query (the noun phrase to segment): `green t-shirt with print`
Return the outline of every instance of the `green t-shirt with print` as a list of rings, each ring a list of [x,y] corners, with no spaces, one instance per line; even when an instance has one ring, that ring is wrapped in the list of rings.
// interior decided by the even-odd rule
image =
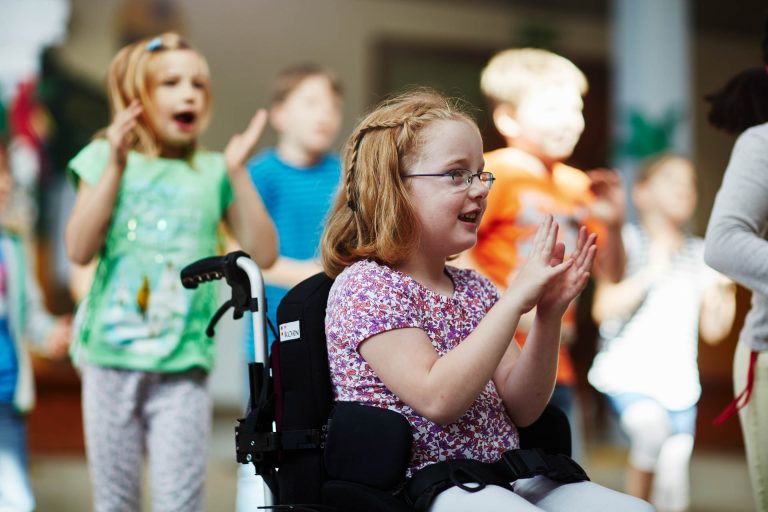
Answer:
[[[234,197],[221,153],[198,151],[191,160],[155,158],[131,150],[128,156],[112,215],[91,288],[84,304],[74,348],[76,358],[100,366],[159,372],[177,372],[196,367],[211,369],[214,357],[214,342],[205,336],[204,331],[217,306],[216,286],[209,285],[190,290],[183,288],[179,279],[180,270],[190,262],[219,253],[219,222]],[[106,166],[109,155],[109,143],[102,138],[87,145],[68,165],[74,178],[95,187]]]

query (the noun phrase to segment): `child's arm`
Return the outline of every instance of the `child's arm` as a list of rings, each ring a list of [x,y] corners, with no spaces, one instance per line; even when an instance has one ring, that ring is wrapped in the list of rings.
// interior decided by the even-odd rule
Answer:
[[[286,288],[291,288],[305,279],[324,270],[317,259],[307,260],[300,260],[283,256],[279,256],[273,266],[263,272],[265,281],[272,284]]]
[[[56,360],[65,356],[69,345],[71,334],[71,319],[69,315],[54,318],[45,307],[37,277],[28,264],[23,243],[19,242],[19,256],[17,269],[25,275],[15,277],[16,279],[23,280],[24,298],[22,331],[24,339],[30,342],[36,351]]]
[[[360,353],[387,387],[418,413],[437,423],[445,425],[454,422],[463,415],[491,379],[501,359],[508,347],[515,346],[513,336],[520,315],[534,306],[545,289],[572,265],[571,261],[550,265],[551,255],[556,245],[557,227],[550,216],[537,234],[530,257],[512,285],[515,293],[505,293],[467,338],[442,357],[438,355],[425,332],[419,329],[409,328],[389,331],[370,337],[359,346]]]
[[[266,268],[272,265],[277,257],[277,236],[274,226],[258,193],[255,188],[245,167],[246,160],[254,148],[266,124],[267,114],[265,110],[259,110],[253,118],[244,132],[233,136],[225,149],[224,156],[232,189],[234,193],[234,200],[226,211],[226,222],[239,243],[260,267]]]
[[[587,173],[592,182],[590,187],[596,199],[591,208],[593,217],[601,221],[606,228],[605,239],[601,240],[601,245],[595,265],[595,275],[612,282],[618,282],[622,277],[625,269],[626,259],[621,233],[625,214],[625,195],[620,175],[615,171],[607,169],[595,169]]]
[[[768,243],[764,236],[764,229],[768,214],[768,154],[765,150],[768,144],[768,139],[762,130],[749,129],[737,139],[719,191],[716,197],[705,238],[705,262],[713,268],[753,291],[768,296]]]
[[[596,238],[594,234],[587,236],[586,229],[582,227],[580,231],[576,249],[569,259],[572,265],[547,286],[536,306],[536,314],[524,347],[521,351],[515,343],[511,344],[494,375],[494,381],[509,414],[514,423],[519,426],[527,426],[538,418],[549,400],[555,384],[560,338],[561,320],[568,306],[583,289],[587,283],[596,252],[595,242]],[[554,253],[552,263],[555,264],[563,260],[564,247],[560,245],[559,253]],[[510,287],[513,294],[515,290],[514,281]]]
[[[120,186],[123,171],[125,167],[128,151],[127,135],[136,126],[136,118],[142,111],[142,107],[135,101],[125,110],[118,113],[105,133],[110,146],[110,154],[107,166],[96,184],[91,186],[80,180],[75,203],[65,229],[65,244],[69,258],[76,264],[87,265],[103,246]]]
[[[611,319],[625,319],[631,316],[643,302],[651,286],[664,275],[670,267],[673,248],[667,244],[657,241],[651,241],[647,264],[632,275],[614,283],[605,278],[598,278],[592,305],[592,317],[599,324]]]
[[[723,340],[730,331],[735,317],[736,307],[736,287],[734,282],[724,276],[719,275],[715,282],[706,289],[702,297],[699,327],[700,336],[706,343],[715,344]]]

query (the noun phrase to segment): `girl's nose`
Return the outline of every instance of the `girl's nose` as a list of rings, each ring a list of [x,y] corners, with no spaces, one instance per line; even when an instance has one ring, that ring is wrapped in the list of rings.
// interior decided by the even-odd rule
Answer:
[[[470,184],[468,191],[469,195],[474,198],[481,198],[487,196],[489,192],[489,189],[487,185],[481,181],[479,177],[475,176]]]

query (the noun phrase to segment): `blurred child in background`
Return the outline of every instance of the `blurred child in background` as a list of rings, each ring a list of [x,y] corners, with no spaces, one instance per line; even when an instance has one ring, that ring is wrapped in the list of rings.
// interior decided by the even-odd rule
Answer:
[[[506,50],[493,57],[481,74],[481,88],[490,104],[495,126],[506,141],[507,147],[485,154],[486,165],[496,178],[494,193],[489,196],[487,209],[479,229],[477,244],[462,257],[461,264],[478,269],[502,289],[506,288],[507,276],[525,261],[537,226],[548,215],[552,215],[561,227],[560,238],[569,252],[574,249],[580,226],[585,225],[598,234],[599,248],[594,272],[615,280],[620,278],[624,262],[620,231],[624,216],[624,194],[617,174],[611,171],[594,171],[588,174],[563,163],[572,153],[584,129],[582,96],[586,94],[588,85],[585,75],[569,60],[545,50],[528,48]],[[574,394],[576,377],[567,347],[575,335],[575,314],[572,306],[564,315],[557,380],[552,402],[568,414],[573,432],[573,459],[581,458],[581,420],[577,412]],[[521,319],[516,336],[519,343],[524,344],[533,316],[532,312]]]
[[[206,381],[214,359],[215,347],[204,331],[217,306],[215,286],[186,291],[180,284],[179,270],[200,258],[216,254],[220,249],[219,223],[224,220],[241,245],[261,267],[268,267],[276,258],[275,230],[244,166],[256,143],[266,122],[266,111],[257,112],[244,133],[232,137],[223,154],[199,149],[197,142],[211,115],[210,75],[205,59],[176,34],[168,33],[126,46],[113,59],[106,78],[113,119],[102,136],[90,143],[68,165],[77,183],[76,202],[66,227],[65,240],[70,260],[83,266],[98,257],[94,279],[86,300],[73,354],[82,371],[84,424],[95,511],[139,511],[142,461],[147,452],[154,511],[202,511],[207,453],[211,423],[211,400]]]
[[[30,269],[24,241],[12,226],[7,225],[5,216],[13,191],[13,181],[8,164],[6,145],[0,140],[0,509],[21,512],[31,511],[36,508],[28,473],[26,429],[24,416],[34,405],[33,375],[29,355],[23,341],[33,342],[35,347],[49,357],[60,358],[65,356],[70,337],[69,318],[55,319],[45,310],[36,277]]]
[[[248,163],[249,173],[276,227],[279,241],[279,256],[274,265],[264,271],[265,287],[269,320],[276,326],[276,308],[289,289],[306,278],[321,271],[319,260],[319,243],[324,223],[340,178],[340,158],[329,150],[340,128],[342,89],[340,83],[330,71],[314,64],[305,64],[286,69],[279,74],[274,82],[269,121],[278,134],[277,145],[261,152]],[[237,510],[246,511],[263,504],[260,497],[261,487],[250,464],[239,468]],[[249,323],[246,351],[249,361],[254,359],[253,333]]]
[[[312,63],[283,70],[275,80],[269,119],[278,135],[277,146],[263,150],[248,162],[248,171],[277,230],[279,244],[279,254],[275,264],[264,272],[270,319],[274,322],[277,307],[287,291],[306,278],[322,270],[319,261],[319,243],[324,221],[339,182],[340,164],[339,156],[329,151],[341,125],[341,85],[331,72]]]
[[[740,335],[733,362],[733,379],[736,398],[719,419],[723,421],[738,410],[744,440],[755,508],[759,512],[768,512],[768,444],[764,441],[768,426],[768,246],[765,226],[768,221],[768,19],[764,23],[761,48],[762,62],[736,74],[721,89],[706,98],[712,104],[708,118],[712,125],[738,137],[716,198],[707,231],[705,258],[708,264],[732,278],[752,292],[752,302]]]
[[[706,342],[718,342],[728,334],[735,315],[735,288],[733,283],[705,265],[703,260],[704,240],[687,234],[685,227],[694,212],[697,200],[695,170],[690,160],[667,153],[651,159],[637,171],[632,197],[639,216],[639,224],[627,224],[623,229],[623,239],[627,257],[624,279],[616,284],[600,279],[594,295],[593,314],[600,327],[601,346],[589,374],[589,382],[608,397],[631,444],[626,481],[626,492],[654,503],[659,511],[684,511],[690,504],[689,465],[694,439],[697,403],[701,393],[697,361],[699,333]]]

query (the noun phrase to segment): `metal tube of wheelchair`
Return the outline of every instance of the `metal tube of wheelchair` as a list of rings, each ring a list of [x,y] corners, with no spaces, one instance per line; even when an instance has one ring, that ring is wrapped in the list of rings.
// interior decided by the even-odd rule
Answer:
[[[263,277],[259,267],[253,260],[247,257],[239,257],[236,261],[237,266],[243,270],[249,278],[251,294],[251,298],[256,299],[258,307],[258,311],[252,314],[255,362],[264,364],[264,372],[269,372],[268,343],[266,317],[266,304]],[[260,476],[257,477],[261,480],[262,485],[264,500],[263,506],[270,507],[274,505],[274,498],[268,486]]]
[[[249,278],[252,298],[257,299],[259,311],[252,315],[253,322],[255,363],[263,363],[266,372],[269,367],[269,362],[267,344],[266,306],[263,277],[257,264],[249,258],[241,257],[236,260],[237,266],[246,272]]]

